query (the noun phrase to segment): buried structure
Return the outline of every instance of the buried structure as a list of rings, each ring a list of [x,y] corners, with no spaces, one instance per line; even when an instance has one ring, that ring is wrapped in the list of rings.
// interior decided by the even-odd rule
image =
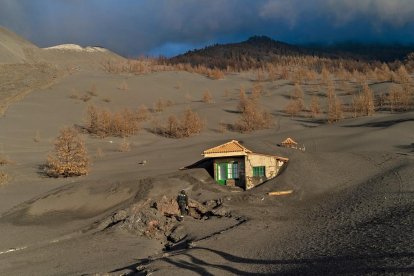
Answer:
[[[204,159],[184,168],[184,169],[199,168],[205,168],[218,184],[229,186],[237,186],[246,190],[254,187],[264,182],[277,176],[288,161],[288,159],[274,155],[253,152],[245,147],[238,140],[231,140],[231,141],[215,147],[208,149],[203,152]]]

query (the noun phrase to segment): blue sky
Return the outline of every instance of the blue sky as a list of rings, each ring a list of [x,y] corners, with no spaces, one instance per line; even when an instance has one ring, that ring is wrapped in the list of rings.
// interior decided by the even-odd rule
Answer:
[[[183,52],[189,49],[203,47],[210,44],[242,41],[253,35],[266,35],[278,40],[293,43],[331,43],[347,41],[392,43],[396,42],[414,44],[414,0],[0,0],[0,25],[4,26],[32,41],[39,46],[43,47],[66,43],[74,43],[82,45],[98,45],[108,48],[125,56],[154,55],[160,54],[169,56]]]

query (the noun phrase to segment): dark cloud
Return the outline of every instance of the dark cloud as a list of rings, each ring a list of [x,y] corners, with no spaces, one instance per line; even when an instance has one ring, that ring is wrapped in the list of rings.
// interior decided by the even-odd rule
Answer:
[[[0,24],[9,28],[41,46],[48,46],[65,43],[75,43],[83,45],[101,45],[126,55],[155,54],[175,54],[191,48],[217,42],[227,42],[241,40],[255,34],[269,35],[276,39],[297,43],[318,42],[333,42],[353,40],[375,42],[391,42],[414,43],[414,0],[248,0],[211,0],[207,1],[189,0],[16,0],[0,0]]]

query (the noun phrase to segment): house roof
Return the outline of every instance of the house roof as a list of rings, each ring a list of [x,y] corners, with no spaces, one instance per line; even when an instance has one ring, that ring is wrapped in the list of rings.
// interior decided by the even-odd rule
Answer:
[[[252,151],[241,145],[239,141],[235,140],[231,140],[231,141],[221,145],[208,149],[203,152],[203,155],[206,157],[213,155],[221,154],[226,155],[230,154],[241,155],[247,155],[247,153],[252,153]]]
[[[288,137],[288,138],[284,140],[281,144],[284,145],[295,145],[299,144],[292,139],[293,138]]]
[[[235,140],[232,140],[228,142],[218,146],[205,150],[203,153],[204,158],[228,157],[233,156],[245,156],[249,154],[254,154],[259,155],[276,157],[277,159],[286,162],[289,160],[286,158],[277,156],[272,153],[269,152],[268,154],[264,153],[263,154],[261,149],[260,153],[255,151],[256,152],[254,152],[242,145],[239,141]],[[264,148],[269,148],[267,144]]]

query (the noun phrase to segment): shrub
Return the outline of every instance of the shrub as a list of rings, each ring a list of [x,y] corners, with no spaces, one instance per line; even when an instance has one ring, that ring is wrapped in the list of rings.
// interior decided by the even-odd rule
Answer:
[[[396,77],[397,81],[398,82],[402,84],[411,83],[412,81],[412,79],[410,75],[406,69],[404,65],[403,65],[401,66],[400,66],[396,73]]]
[[[302,88],[300,84],[296,83],[294,87],[294,98],[297,99],[301,99],[303,102],[304,93]]]
[[[138,109],[136,113],[136,119],[139,121],[145,121],[149,119],[150,117],[150,112],[147,106],[143,105],[141,105]]]
[[[311,101],[310,107],[311,115],[314,119],[319,113],[320,115],[321,111],[319,100],[317,96],[312,96]]]
[[[120,85],[118,87],[119,90],[125,91],[129,90],[129,87],[125,80],[123,81],[122,81]]]
[[[362,116],[364,108],[364,100],[362,95],[360,94],[353,96],[352,100],[353,116],[355,117]]]
[[[375,107],[373,93],[372,89],[369,87],[367,83],[364,83],[363,86],[363,91],[364,107],[365,115],[370,116],[374,114],[375,112]]]
[[[160,98],[159,98],[154,105],[154,111],[157,112],[161,112],[165,110],[165,108],[172,106],[175,103],[171,100],[167,100]]]
[[[339,121],[343,118],[343,107],[342,103],[339,98],[335,97],[337,96],[335,95],[328,99],[328,121],[329,123],[333,123]]]
[[[217,80],[219,79],[223,79],[225,75],[224,76],[224,72],[219,69],[215,68],[216,69],[208,70],[207,75],[209,78]]]
[[[287,67],[285,66],[283,67],[282,68],[280,72],[280,78],[284,80],[288,80],[289,78],[289,71]]]
[[[403,88],[399,86],[393,86],[388,93],[386,99],[390,107],[391,112],[392,111],[405,111],[409,110],[413,102],[410,92],[408,88]]]
[[[375,106],[374,102],[373,93],[372,91],[367,84],[368,83],[364,83],[363,85],[362,83],[362,92],[357,95],[353,97],[352,104],[354,112],[354,117],[361,116],[369,116],[374,114],[375,110]]]
[[[183,117],[181,121],[181,125],[183,133],[184,133],[184,137],[188,137],[192,135],[200,133],[203,129],[205,124],[198,114],[190,109],[186,109],[184,112]]]
[[[246,106],[248,101],[248,99],[245,93],[244,88],[241,87],[240,89],[239,96],[239,104],[238,102],[237,110],[240,112],[244,112]]]
[[[263,86],[257,83],[252,87],[252,92],[251,97],[255,99],[259,99],[262,96],[263,92]]]
[[[291,117],[296,116],[302,111],[303,107],[303,102],[300,100],[292,97],[288,103],[285,108],[285,113],[289,114]]]
[[[203,95],[202,101],[205,103],[212,103],[213,99],[211,92],[208,90],[206,90]]]
[[[86,115],[86,124],[85,129],[90,133],[96,135],[100,137],[115,136],[124,137],[132,135],[139,131],[140,127],[140,123],[148,118],[148,111],[145,111],[144,107],[137,111],[133,111],[128,109],[124,109],[120,111],[116,112],[111,112],[107,110],[100,109],[93,105],[90,105],[87,110]]]
[[[178,119],[175,115],[170,115],[167,120],[167,134],[168,132],[170,136],[175,136],[177,137],[180,130],[180,123]]]
[[[264,70],[260,69],[258,71],[257,69],[256,76],[256,81],[261,82],[263,82],[265,79],[265,74]]]
[[[293,95],[291,95],[290,100],[289,102],[285,108],[285,112],[291,116],[292,117],[298,115],[305,107],[303,97],[303,91],[300,85],[296,83],[293,91]]]
[[[190,109],[187,109],[179,118],[174,115],[169,116],[165,125],[160,125],[158,121],[154,122],[154,132],[163,136],[172,138],[176,138],[189,137],[199,133],[203,130],[205,125],[204,121],[200,118],[198,114]]]
[[[321,75],[322,83],[328,85],[331,80],[331,78],[329,70],[324,66],[321,71]]]
[[[241,94],[240,100],[238,108],[241,112],[239,120],[234,125],[235,130],[242,132],[249,132],[261,129],[265,129],[271,127],[273,123],[271,114],[265,111],[259,107],[256,99],[252,98],[246,98],[242,92]]]
[[[85,175],[89,172],[89,159],[84,141],[79,135],[77,131],[73,128],[67,127],[60,130],[58,137],[54,140],[54,152],[48,156],[46,168],[47,168],[46,174],[53,177],[58,177],[60,176],[67,177]]]
[[[6,172],[0,171],[0,186],[5,184],[10,181],[10,177]]]
[[[127,141],[125,137],[124,137],[122,141],[119,146],[119,151],[122,152],[129,152],[131,149],[131,145],[129,141]]]
[[[14,163],[13,161],[9,159],[9,157],[2,155],[0,155],[0,166],[4,166],[9,165]]]

